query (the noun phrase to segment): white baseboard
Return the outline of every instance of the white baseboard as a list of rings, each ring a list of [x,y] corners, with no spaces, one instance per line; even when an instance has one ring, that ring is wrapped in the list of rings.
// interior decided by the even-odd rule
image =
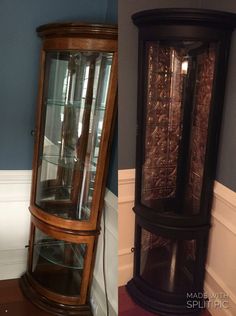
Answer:
[[[236,193],[216,181],[214,187],[214,197],[212,213],[212,226],[209,247],[208,260],[206,270],[205,288],[209,295],[220,293],[226,293],[229,297],[230,309],[220,310],[215,308],[211,309],[212,316],[232,316],[236,315],[236,262],[236,254],[235,250],[236,244]],[[119,199],[118,201],[120,230],[119,237],[119,286],[126,284],[131,279],[133,271],[133,256],[131,249],[134,243],[134,235],[133,231],[134,223],[134,217],[132,209],[134,202],[135,169],[129,169],[127,170],[119,170]],[[124,225],[127,229],[122,229]]]

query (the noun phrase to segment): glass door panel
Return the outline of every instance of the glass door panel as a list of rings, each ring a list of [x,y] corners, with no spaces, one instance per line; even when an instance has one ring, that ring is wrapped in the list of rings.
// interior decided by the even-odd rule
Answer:
[[[142,168],[142,180],[141,203],[146,206],[165,213],[186,214],[196,214],[200,212],[200,200],[205,161],[208,131],[209,114],[210,112],[217,47],[217,43],[210,43],[187,41],[169,43],[164,42],[150,42],[146,43],[147,65],[147,89],[144,125],[146,129],[144,141]]]
[[[177,293],[183,293],[190,292],[194,287],[194,283],[196,259],[196,240],[185,240],[166,238],[149,232],[142,228],[141,242],[140,271],[141,277],[154,289]]]
[[[35,242],[33,248],[33,252],[32,275],[39,284],[51,291],[68,296],[79,296],[80,294],[84,265],[87,249],[87,244],[83,243],[78,244],[55,239],[43,233],[38,229],[36,227],[35,238]]]
[[[113,53],[87,52],[49,52],[46,57],[45,85],[43,99],[43,116],[42,131],[44,136],[41,140],[39,156],[39,165],[37,177],[36,204],[46,212],[66,219],[83,220],[89,220],[91,213],[91,207],[96,173],[107,98]]]

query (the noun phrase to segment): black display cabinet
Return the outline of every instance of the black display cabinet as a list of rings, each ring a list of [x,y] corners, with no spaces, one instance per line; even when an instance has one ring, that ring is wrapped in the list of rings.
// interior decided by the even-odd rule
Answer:
[[[138,26],[139,32],[138,116],[135,205],[134,210],[136,216],[134,270],[133,279],[127,283],[128,292],[135,301],[146,309],[161,315],[199,315],[204,304],[203,297],[204,274],[211,217],[211,209],[217,157],[217,152],[224,96],[227,66],[231,35],[236,23],[236,15],[217,11],[190,9],[158,9],[136,13],[132,17],[134,24]]]

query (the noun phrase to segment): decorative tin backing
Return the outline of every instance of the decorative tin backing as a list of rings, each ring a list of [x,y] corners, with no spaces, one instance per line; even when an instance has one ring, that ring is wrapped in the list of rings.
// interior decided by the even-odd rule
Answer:
[[[142,187],[141,200],[144,205],[151,207],[155,206],[155,201],[165,199],[182,199],[189,208],[188,212],[195,213],[199,211],[203,175],[208,131],[208,123],[211,101],[216,50],[214,45],[205,46],[200,42],[195,42],[180,43],[173,45],[157,42],[148,42],[146,46],[147,58],[147,89],[145,115],[144,123],[146,128],[145,132],[144,157],[142,169]],[[188,156],[189,163],[184,166],[188,172],[180,170],[182,138],[185,134],[190,134],[187,151],[183,153]],[[184,114],[188,106],[191,106],[190,117],[190,124],[184,121]],[[177,183],[184,183],[184,197],[177,196],[178,192]],[[193,72],[195,77],[195,85],[191,89],[190,79]],[[187,97],[190,92],[193,96],[190,105]],[[190,129],[184,127],[188,125]]]
[[[197,57],[197,74],[195,84],[194,99],[194,103],[192,119],[190,143],[189,145],[190,149],[188,180],[185,197],[186,207],[191,208],[193,213],[198,213],[200,206],[200,202],[203,178],[207,141],[209,114],[210,110],[214,73],[214,69],[216,54],[215,48],[214,46],[205,51]]]

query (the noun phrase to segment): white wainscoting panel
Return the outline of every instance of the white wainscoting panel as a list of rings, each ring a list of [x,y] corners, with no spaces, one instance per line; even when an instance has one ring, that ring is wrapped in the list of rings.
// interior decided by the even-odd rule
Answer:
[[[121,170],[118,172],[119,186],[118,202],[119,216],[118,223],[119,221],[119,251],[118,249],[119,265],[118,269],[119,277],[119,286],[126,284],[131,278],[133,273],[133,254],[130,249],[134,246],[134,213],[132,209],[134,205],[134,193],[135,173],[135,169],[129,169],[127,170]]]
[[[219,183],[215,181],[214,192],[214,198],[212,212],[212,228],[210,232],[210,236],[208,256],[208,260],[206,268],[206,277],[205,288],[210,298],[215,294],[224,293],[227,297],[229,309],[221,308],[210,308],[212,316],[236,316],[236,234],[236,193]],[[222,301],[221,297],[217,297],[218,301]]]
[[[118,211],[117,207],[118,205],[117,198],[112,192],[107,189],[105,195],[105,203],[104,207],[105,217],[105,227],[106,249],[105,247],[106,254],[105,261],[106,279],[108,296],[109,304],[109,308],[110,316],[118,316],[118,284],[117,280],[118,260],[117,256],[118,248]],[[103,268],[103,244],[104,222],[102,216],[101,225],[101,231],[98,242],[97,252],[93,277],[91,292],[91,300],[93,308],[93,312],[95,316],[106,316],[106,307],[104,283]]]
[[[211,298],[214,294],[220,301],[220,295],[224,293],[228,295],[229,305],[229,309],[215,308],[210,309],[212,316],[236,316],[236,224],[236,193],[219,183],[215,181],[214,190],[214,197],[212,213],[212,227],[210,237],[208,259],[206,269],[206,273],[205,290]],[[134,193],[135,169],[128,169],[126,170],[119,170],[119,197],[118,201],[119,217],[119,270],[119,286],[124,285],[129,281],[132,276],[133,270],[133,258],[131,250],[134,243],[134,215],[132,209],[134,202]]]
[[[29,233],[30,217],[28,209],[30,196],[31,178],[31,170],[0,170],[0,280],[20,277],[26,269],[27,251],[24,246],[28,244]]]

